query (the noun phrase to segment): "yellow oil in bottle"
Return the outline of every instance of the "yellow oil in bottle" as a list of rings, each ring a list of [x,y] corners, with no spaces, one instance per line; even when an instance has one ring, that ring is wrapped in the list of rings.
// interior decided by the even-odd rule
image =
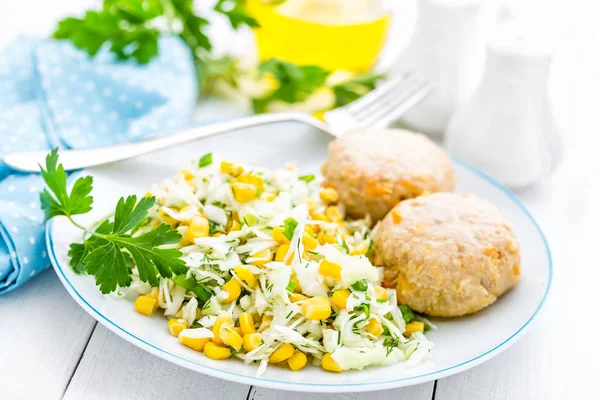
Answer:
[[[391,17],[389,13],[367,14],[351,19],[345,19],[330,9],[320,9],[316,6],[317,0],[296,0],[297,3],[304,2],[294,9],[261,0],[248,0],[246,4],[249,11],[261,26],[254,30],[260,59],[265,60],[274,57],[300,65],[317,65],[330,71],[343,70],[359,72],[371,69],[375,63],[385,43]]]

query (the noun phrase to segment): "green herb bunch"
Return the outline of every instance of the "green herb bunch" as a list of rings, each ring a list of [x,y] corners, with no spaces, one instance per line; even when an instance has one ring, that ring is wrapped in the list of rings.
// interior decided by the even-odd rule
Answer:
[[[161,35],[177,35],[183,39],[192,52],[200,77],[205,78],[209,69],[214,68],[212,63],[222,64],[223,60],[213,60],[211,56],[212,44],[205,31],[209,24],[208,20],[196,14],[193,0],[104,0],[101,9],[87,11],[82,18],[69,17],[60,21],[53,38],[70,40],[77,47],[94,57],[105,44],[121,60],[133,59],[142,64],[147,63],[158,54],[158,40]],[[220,0],[214,5],[213,10],[226,16],[234,30],[244,25],[257,28],[258,22],[247,14],[243,0]]]
[[[154,286],[158,285],[160,277],[170,278],[187,272],[187,268],[181,258],[181,251],[171,248],[163,248],[162,245],[177,244],[181,238],[178,232],[166,224],[162,224],[149,231],[138,236],[132,235],[138,227],[146,221],[148,212],[155,202],[155,197],[145,197],[138,200],[136,196],[122,197],[117,203],[112,220],[107,219],[101,222],[97,228],[91,230],[82,226],[72,219],[74,215],[85,214],[92,210],[93,199],[91,195],[93,180],[91,176],[81,177],[76,180],[70,192],[67,189],[67,176],[62,164],[58,164],[58,152],[55,148],[46,158],[45,168],[40,166],[42,176],[47,186],[40,194],[41,206],[45,214],[46,220],[63,215],[84,232],[84,240],[80,243],[72,243],[69,250],[70,264],[76,273],[85,273],[93,276],[102,293],[111,293],[119,287],[126,287],[130,285],[133,265],[137,266],[140,279]]]

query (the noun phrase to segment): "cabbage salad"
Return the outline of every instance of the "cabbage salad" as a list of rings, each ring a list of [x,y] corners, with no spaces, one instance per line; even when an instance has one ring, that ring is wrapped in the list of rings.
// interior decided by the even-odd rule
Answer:
[[[429,355],[432,344],[423,334],[433,325],[398,303],[395,291],[381,287],[382,269],[375,267],[369,220],[347,220],[335,189],[321,187],[320,180],[312,175],[301,175],[293,165],[274,171],[234,163],[211,153],[153,188],[148,194],[158,198],[148,217],[133,233],[138,236],[162,223],[168,223],[182,235],[180,243],[173,246],[182,252],[188,272],[170,279],[161,278],[159,287],[152,287],[139,279],[137,268],[133,269],[133,289],[140,294],[135,303],[136,311],[151,316],[159,307],[168,320],[168,329],[181,343],[214,359],[238,358],[247,363],[258,363],[258,376],[271,364],[279,364],[296,371],[311,363],[328,371],[338,372],[375,365],[387,365],[406,360],[412,366]]]

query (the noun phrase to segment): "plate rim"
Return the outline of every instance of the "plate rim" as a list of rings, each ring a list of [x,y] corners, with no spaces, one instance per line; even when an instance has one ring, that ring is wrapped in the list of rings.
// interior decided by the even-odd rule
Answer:
[[[214,377],[239,383],[280,390],[310,392],[347,392],[351,390],[357,392],[381,390],[414,385],[449,376],[466,370],[476,366],[492,358],[508,348],[528,329],[534,319],[538,316],[546,301],[551,287],[554,273],[552,255],[548,241],[541,227],[528,209],[515,194],[506,187],[479,169],[455,157],[451,157],[453,162],[475,174],[501,191],[522,211],[533,225],[543,242],[548,262],[548,281],[542,299],[527,321],[515,332],[500,343],[484,353],[452,366],[423,374],[385,381],[370,383],[300,383],[249,376],[211,367],[195,361],[184,358],[152,344],[126,330],[90,305],[74,286],[66,275],[55,253],[54,243],[52,233],[54,220],[47,221],[45,235],[46,243],[50,260],[54,269],[62,283],[74,300],[90,315],[108,329],[127,341],[160,358],[185,368]],[[83,174],[87,170],[81,170],[72,174],[70,181]]]

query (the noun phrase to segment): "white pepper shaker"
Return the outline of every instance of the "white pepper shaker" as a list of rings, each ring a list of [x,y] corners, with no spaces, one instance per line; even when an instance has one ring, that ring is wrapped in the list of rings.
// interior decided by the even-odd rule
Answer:
[[[441,138],[450,119],[458,106],[466,101],[475,88],[480,76],[485,52],[485,42],[482,32],[479,28],[483,0],[418,0],[418,18],[415,31],[407,49],[396,63],[395,72],[402,73],[414,71],[435,83],[436,87],[435,91],[419,105],[406,113],[402,118],[402,123],[410,128],[427,134],[435,138]]]
[[[458,111],[449,124],[446,134],[446,146],[450,153],[478,167],[507,186],[516,189],[527,187],[544,178],[558,163],[562,152],[559,134],[550,109],[547,93],[547,79],[551,63],[552,49],[545,41],[510,29],[505,29],[489,40],[486,65],[482,81],[469,102]]]

